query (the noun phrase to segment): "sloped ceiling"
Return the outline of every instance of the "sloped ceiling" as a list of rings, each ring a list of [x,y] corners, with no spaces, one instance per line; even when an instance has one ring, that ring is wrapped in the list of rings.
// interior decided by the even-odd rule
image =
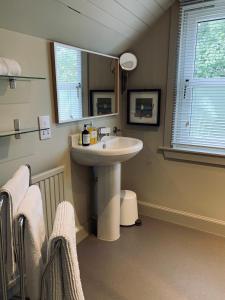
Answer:
[[[52,40],[70,44],[79,47],[113,55],[118,55],[129,47],[142,32],[145,32],[168,7],[172,4],[173,0],[0,0],[0,27]]]

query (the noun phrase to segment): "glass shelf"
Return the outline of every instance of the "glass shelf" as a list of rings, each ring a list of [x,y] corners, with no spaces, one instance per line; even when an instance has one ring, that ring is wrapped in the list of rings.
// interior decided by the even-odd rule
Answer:
[[[42,80],[46,79],[46,77],[36,76],[14,76],[4,75],[0,75],[0,80],[40,80],[38,79]]]
[[[46,79],[45,77],[37,76],[16,76],[4,75],[0,75],[0,80],[7,80],[9,81],[9,85],[11,89],[15,89],[16,87],[16,81],[21,81],[38,80],[42,80]]]
[[[39,132],[41,131],[51,129],[49,128],[40,129],[36,128],[25,128],[27,129],[16,130],[8,131],[0,132],[0,138],[3,137],[11,136],[21,134],[25,134],[35,132]]]

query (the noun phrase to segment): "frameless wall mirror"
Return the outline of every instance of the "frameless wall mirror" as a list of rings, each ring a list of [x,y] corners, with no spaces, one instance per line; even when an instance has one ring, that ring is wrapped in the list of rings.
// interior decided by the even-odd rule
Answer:
[[[51,46],[53,62],[53,71],[56,111],[56,119],[58,123],[63,123],[80,120],[90,117],[97,117],[116,114],[118,113],[119,101],[119,62],[118,58],[94,53],[60,43],[52,42]]]

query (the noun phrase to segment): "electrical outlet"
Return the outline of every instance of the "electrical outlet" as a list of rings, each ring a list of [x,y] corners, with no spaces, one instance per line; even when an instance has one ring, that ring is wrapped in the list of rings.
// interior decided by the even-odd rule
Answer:
[[[45,116],[39,116],[38,118],[39,122],[40,136],[40,140],[44,140],[52,138],[51,137],[51,130],[50,119],[49,115]]]

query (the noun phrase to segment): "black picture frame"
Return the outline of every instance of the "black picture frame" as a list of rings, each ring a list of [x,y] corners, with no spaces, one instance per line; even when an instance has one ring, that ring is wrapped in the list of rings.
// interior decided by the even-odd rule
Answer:
[[[108,115],[116,113],[116,108],[115,91],[113,90],[90,90],[90,115],[93,116],[99,116]],[[98,95],[102,94],[102,96],[106,97],[106,96],[108,92],[108,98],[111,98],[111,111],[107,111],[107,107],[105,108],[101,108],[103,109],[102,113],[96,112],[96,107],[95,109],[96,104],[96,100],[95,96]],[[109,99],[104,99],[107,100]]]
[[[160,126],[160,109],[161,93],[161,89],[129,89],[127,93],[127,123],[132,125],[151,126]],[[135,106],[135,111],[133,110]],[[144,105],[144,110],[143,108]]]

